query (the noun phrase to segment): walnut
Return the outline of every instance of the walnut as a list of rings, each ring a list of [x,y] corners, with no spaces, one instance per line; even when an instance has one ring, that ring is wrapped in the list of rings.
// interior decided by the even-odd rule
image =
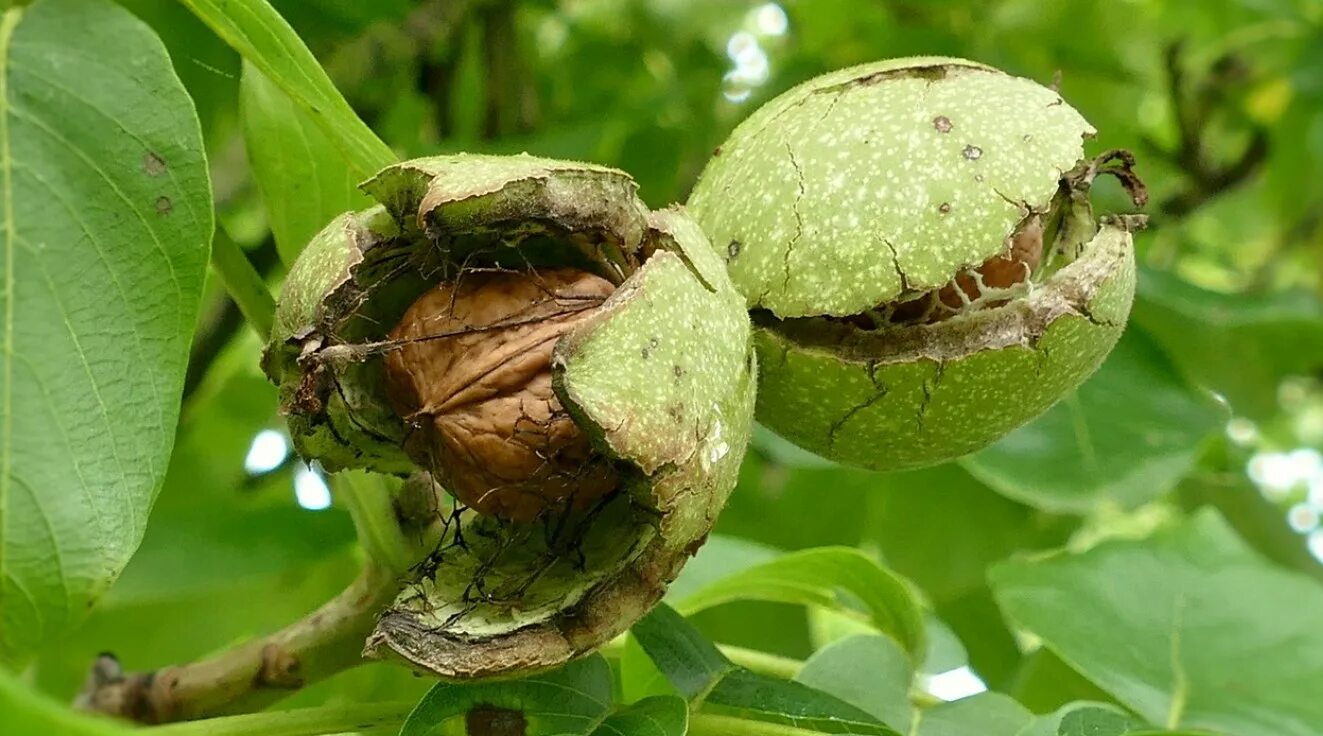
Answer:
[[[554,346],[570,329],[590,318],[615,287],[603,278],[576,269],[561,268],[530,272],[476,272],[436,286],[414,302],[388,337],[398,344],[385,358],[386,386],[393,407],[411,429],[405,449],[419,464],[430,469],[455,497],[481,514],[518,522],[534,521],[548,509],[583,509],[610,493],[618,483],[613,465],[598,453],[555,395],[552,385],[551,359]]]

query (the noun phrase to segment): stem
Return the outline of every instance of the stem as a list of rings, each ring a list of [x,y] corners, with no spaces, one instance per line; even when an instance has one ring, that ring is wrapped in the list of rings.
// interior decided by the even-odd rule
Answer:
[[[412,703],[375,703],[311,708],[225,717],[165,726],[151,730],[152,736],[249,736],[256,733],[265,736],[316,736],[327,734],[385,729],[397,730],[414,707]]]
[[[419,554],[406,538],[397,517],[387,479],[383,476],[357,471],[336,473],[332,480],[337,496],[347,507],[354,524],[358,540],[371,560],[398,574],[402,574],[419,559]]]
[[[691,713],[687,736],[817,736],[822,732],[803,729],[784,724],[763,721],[749,720],[736,717],[702,713]]]
[[[753,672],[783,679],[793,679],[803,666],[804,661],[768,653],[729,645],[717,644],[717,648],[731,663]],[[625,638],[621,636],[600,648],[599,652],[605,657],[618,660],[623,655]]]
[[[793,679],[803,666],[804,662],[794,659],[760,651],[725,645],[718,645],[718,649],[733,663],[751,671],[783,679]]]
[[[221,281],[247,321],[265,342],[269,337],[274,322],[275,302],[266,284],[245,253],[221,227],[217,226],[213,235],[211,263]]]
[[[183,403],[188,404],[190,399],[201,386],[211,367],[245,325],[245,318],[235,301],[226,293],[216,295],[211,305],[200,319],[190,352],[183,393]],[[269,235],[256,247],[246,251],[244,255],[263,278],[270,274],[280,263],[273,239]]]
[[[271,636],[251,641],[206,660],[147,673],[125,674],[111,654],[99,657],[77,706],[146,723],[160,723],[191,720],[260,709],[304,686],[361,663],[361,649],[380,612],[398,594],[397,574],[371,561],[346,590],[314,612]]]

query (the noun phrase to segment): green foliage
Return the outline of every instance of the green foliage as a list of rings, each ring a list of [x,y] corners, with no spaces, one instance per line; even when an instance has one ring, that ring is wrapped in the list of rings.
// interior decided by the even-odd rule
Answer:
[[[366,176],[393,162],[394,157],[390,150],[356,115],[297,34],[265,0],[183,0],[185,4],[222,39],[293,99],[341,150],[353,171],[360,176]]]
[[[1193,468],[1204,439],[1226,421],[1225,413],[1211,399],[1192,391],[1171,366],[1169,359],[1140,331],[1129,331],[1094,378],[1035,422],[1013,432],[989,448],[966,458],[962,463],[974,476],[1004,495],[1044,510],[1063,513],[1084,513],[1105,505],[1135,508],[1162,496]]]
[[[37,695],[28,690],[17,677],[0,668],[0,724],[10,733],[31,733],[54,732],[69,736],[124,736],[133,730],[100,719],[71,712],[66,706],[47,696]]]
[[[716,715],[785,724],[805,732],[871,734],[891,736],[896,733],[871,714],[838,697],[795,680],[787,680],[756,673],[731,662],[675,611],[664,604],[655,609],[634,627],[633,634],[661,673],[676,690],[692,703],[701,703],[705,711]]]
[[[599,656],[591,656],[548,674],[514,681],[475,685],[439,684],[425,695],[403,725],[399,736],[425,736],[450,733],[512,733],[533,736],[566,736],[595,733],[611,710],[612,672],[606,661]],[[446,729],[445,724],[450,718],[463,718],[467,725],[456,731]]]
[[[908,689],[914,675],[914,666],[904,651],[892,640],[886,637],[870,635],[854,635],[842,639],[822,648],[806,661],[794,679],[821,691],[830,693],[867,712],[900,733],[907,730],[913,716]]]
[[[245,61],[240,86],[240,105],[245,145],[254,178],[260,191],[278,251],[284,264],[292,264],[305,245],[329,220],[345,211],[365,209],[373,202],[357,190],[358,177],[353,173],[339,149],[290,98],[255,66]]]
[[[1250,551],[1216,515],[1200,514],[1143,542],[1110,542],[1078,555],[1004,564],[992,570],[992,584],[1008,618],[1034,634],[1079,672],[1151,723],[1255,736],[1311,734],[1323,720],[1323,705],[1310,696],[1323,669],[1323,633],[1318,630],[1316,614],[1323,606],[1323,593],[1312,580],[1270,567]],[[1079,612],[1107,612],[1108,625],[1100,626]]]
[[[907,584],[863,553],[855,549],[824,547],[790,554],[736,572],[678,597],[677,604],[682,613],[694,613],[724,603],[740,600],[755,600],[812,605],[841,610],[857,610],[871,626],[894,637],[913,655],[919,654],[923,646],[922,622],[919,605]]]
[[[48,0],[31,7],[6,10],[0,25],[0,181],[2,192],[3,365],[0,382],[0,664],[21,665],[45,643],[75,627],[116,578],[140,542],[170,455],[189,341],[200,302],[212,222],[211,195],[197,117],[162,45],[149,28],[109,1]],[[131,58],[118,53],[126,45],[137,50]]]
[[[442,685],[390,663],[373,663],[303,687],[272,709],[140,730],[170,735],[466,734],[524,719],[530,733],[600,736],[806,736],[817,732],[927,736],[1313,736],[1323,730],[1322,469],[1310,467],[1323,445],[1323,21],[1313,0],[1094,3],[1015,0],[868,3],[855,0],[381,0],[32,0],[5,11],[0,44],[0,179],[2,190],[0,433],[0,733],[112,736],[128,729],[69,709],[98,653],[112,650],[132,673],[217,657],[303,618],[344,588],[367,557],[383,558],[395,516],[374,484],[335,482],[331,509],[300,508],[291,486],[317,492],[317,474],[281,451],[259,468],[244,468],[255,434],[282,427],[274,392],[257,367],[261,333],[285,267],[330,216],[365,202],[353,185],[398,158],[458,152],[519,153],[590,161],[628,170],[650,207],[685,200],[714,147],[763,102],[823,71],[905,54],[961,55],[1046,84],[1061,70],[1061,94],[1100,130],[1084,151],[1131,148],[1151,193],[1150,228],[1134,237],[1139,266],[1135,313],[1119,346],[1093,379],[1040,419],[975,455],[929,469],[884,474],[839,467],[759,428],[713,536],[633,633],[562,669],[525,680]],[[1094,204],[1101,213],[1128,208],[1120,188],[1100,182]],[[993,691],[949,700],[952,670]]]

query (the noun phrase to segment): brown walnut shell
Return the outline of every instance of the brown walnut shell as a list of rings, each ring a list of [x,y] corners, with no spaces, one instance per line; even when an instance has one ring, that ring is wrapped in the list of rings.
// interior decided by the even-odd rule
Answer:
[[[484,515],[521,522],[532,521],[551,509],[585,509],[617,487],[617,476],[609,461],[596,452],[553,392],[551,366],[553,347],[571,328],[587,319],[615,288],[608,280],[577,269],[563,268],[531,272],[484,272],[464,274],[458,282],[441,283],[416,300],[388,337],[398,344],[385,358],[388,397],[411,430],[405,448],[418,464],[432,469],[438,478],[463,504]]]

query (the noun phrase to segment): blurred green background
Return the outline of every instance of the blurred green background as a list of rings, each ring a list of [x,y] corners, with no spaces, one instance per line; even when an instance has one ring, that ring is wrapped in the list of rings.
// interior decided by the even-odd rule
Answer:
[[[924,54],[968,57],[1059,88],[1101,132],[1090,152],[1119,147],[1134,151],[1152,194],[1150,229],[1137,238],[1142,271],[1138,302],[1128,335],[1097,377],[1044,418],[973,458],[916,473],[876,474],[834,467],[761,433],[713,542],[692,567],[695,575],[765,557],[770,550],[833,544],[859,546],[919,583],[940,622],[928,673],[958,672],[950,687],[965,693],[985,682],[1041,709],[1096,692],[1044,650],[1022,655],[998,612],[985,580],[986,567],[1013,554],[1146,532],[1165,520],[1213,505],[1260,553],[1323,580],[1323,277],[1323,4],[1314,0],[1084,1],[652,0],[284,0],[274,3],[314,50],[355,109],[403,157],[450,151],[520,152],[606,163],[631,172],[652,207],[684,199],[713,148],[760,103],[820,72],[880,58]],[[213,285],[194,346],[177,449],[142,550],[86,628],[43,656],[35,672],[40,685],[63,698],[75,691],[95,652],[112,648],[135,670],[191,659],[291,620],[339,590],[356,570],[351,525],[318,474],[289,458],[271,390],[256,368],[259,345],[219,287]],[[121,0],[160,33],[200,109],[221,221],[276,286],[282,275],[262,200],[250,173],[239,112],[239,58],[173,0]],[[695,621],[718,640],[802,659],[829,636],[837,623],[788,606],[741,603],[700,614]],[[430,684],[388,666],[372,664],[300,694],[296,702],[407,697]],[[1100,211],[1128,208],[1120,190],[1100,184]]]

